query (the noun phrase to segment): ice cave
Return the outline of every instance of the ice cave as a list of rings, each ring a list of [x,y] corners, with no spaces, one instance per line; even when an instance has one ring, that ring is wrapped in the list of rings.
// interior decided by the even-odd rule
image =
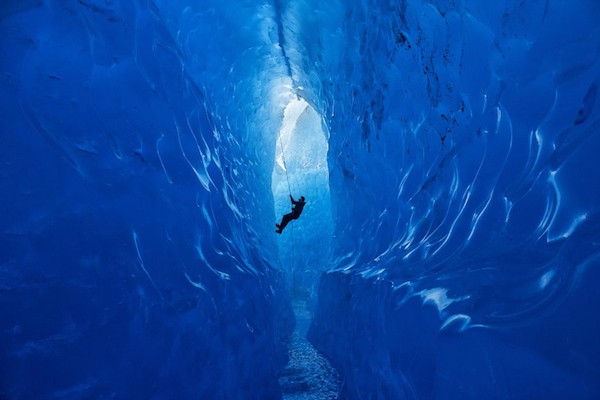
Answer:
[[[600,2],[593,0],[263,0],[3,0],[0,11],[0,399],[277,399],[390,399],[600,399],[600,379],[600,215]],[[290,196],[307,198],[302,214],[278,234],[274,226],[291,208]]]

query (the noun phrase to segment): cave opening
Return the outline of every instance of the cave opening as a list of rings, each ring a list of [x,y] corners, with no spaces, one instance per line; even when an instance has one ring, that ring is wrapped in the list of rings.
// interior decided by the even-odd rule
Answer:
[[[281,126],[276,138],[275,159],[272,174],[272,189],[274,200],[275,221],[280,221],[282,216],[291,210],[290,194],[296,199],[303,195],[307,203],[300,218],[290,223],[280,236],[275,232],[282,269],[286,272],[287,281],[293,297],[307,299],[312,298],[320,275],[327,265],[333,228],[329,181],[329,170],[327,161],[328,143],[328,132],[322,118],[308,102],[301,98],[293,97],[284,108]]]

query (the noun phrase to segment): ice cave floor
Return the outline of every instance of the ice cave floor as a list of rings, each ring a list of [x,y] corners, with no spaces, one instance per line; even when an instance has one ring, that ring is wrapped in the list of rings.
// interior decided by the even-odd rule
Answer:
[[[296,327],[290,339],[289,350],[290,361],[279,378],[284,400],[329,400],[338,399],[338,393],[340,385],[339,375],[331,363],[307,341],[306,334],[311,321],[311,316],[305,301],[297,300],[292,303],[296,317]]]

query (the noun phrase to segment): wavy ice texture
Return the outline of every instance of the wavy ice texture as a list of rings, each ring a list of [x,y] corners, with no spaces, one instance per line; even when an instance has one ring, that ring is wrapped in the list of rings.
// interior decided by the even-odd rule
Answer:
[[[179,1],[25,0],[0,4],[0,95],[3,185],[0,252],[0,395],[19,398],[279,398],[277,376],[286,359],[281,339],[292,323],[273,232],[274,202],[271,186],[277,139],[287,104],[300,97],[327,123],[329,183],[334,224],[330,270],[322,276],[310,340],[335,363],[343,378],[342,398],[600,398],[600,315],[597,311],[600,178],[598,174],[600,7],[593,1],[428,1]],[[297,252],[318,255],[328,250],[306,241]],[[314,200],[329,200],[321,191]]]
[[[600,5],[584,1],[562,5],[552,2],[410,1],[329,3],[341,21],[331,23],[329,10],[318,11],[320,34],[304,38],[305,43],[327,43],[317,57],[321,103],[317,107],[330,123],[330,183],[336,224],[332,268],[321,280],[319,303],[309,338],[343,371],[345,398],[594,398],[600,396],[600,347],[595,337],[600,324],[594,292],[598,281],[600,179],[598,166],[600,110],[595,98],[600,77]]]
[[[277,398],[282,395],[276,379],[287,358],[282,338],[290,332],[293,319],[271,232],[273,201],[269,188],[272,165],[263,157],[274,149],[272,141],[262,143],[245,122],[263,104],[244,98],[238,103],[226,103],[216,96],[210,97],[205,68],[188,55],[166,23],[169,10],[161,3],[82,1],[31,1],[0,5],[1,54],[2,166],[3,185],[0,252],[0,344],[0,398]],[[224,58],[229,39],[214,33],[203,38],[221,46],[212,61]],[[221,81],[236,85],[228,61],[214,74]],[[251,93],[254,87],[245,84],[244,91]]]

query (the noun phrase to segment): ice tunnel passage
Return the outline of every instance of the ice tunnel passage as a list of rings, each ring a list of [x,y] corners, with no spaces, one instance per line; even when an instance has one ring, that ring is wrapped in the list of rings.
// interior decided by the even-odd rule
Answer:
[[[597,96],[600,79],[600,6],[594,2],[374,0],[339,1],[103,0],[2,1],[0,5],[0,177],[3,189],[0,209],[0,398],[281,399],[278,379],[286,364],[285,340],[293,326],[289,295],[279,261],[278,237],[273,233],[273,206],[281,197],[273,187],[278,135],[283,116],[274,116],[270,82],[287,81],[327,124],[327,168],[332,220],[331,255],[320,281],[309,338],[341,373],[341,399],[600,398],[599,298],[600,111]],[[296,227],[314,221],[307,211]]]
[[[329,173],[327,163],[327,135],[323,130],[322,119],[305,100],[294,98],[285,107],[282,124],[277,136],[277,140],[272,178],[272,189],[275,202],[275,217],[278,222],[283,214],[290,212],[290,192],[297,200],[301,195],[307,199],[307,205],[300,219],[293,221],[283,236],[276,238],[282,265],[288,276],[288,283],[293,296],[309,299],[315,293],[320,274],[326,269],[333,226],[331,211],[329,184]]]

